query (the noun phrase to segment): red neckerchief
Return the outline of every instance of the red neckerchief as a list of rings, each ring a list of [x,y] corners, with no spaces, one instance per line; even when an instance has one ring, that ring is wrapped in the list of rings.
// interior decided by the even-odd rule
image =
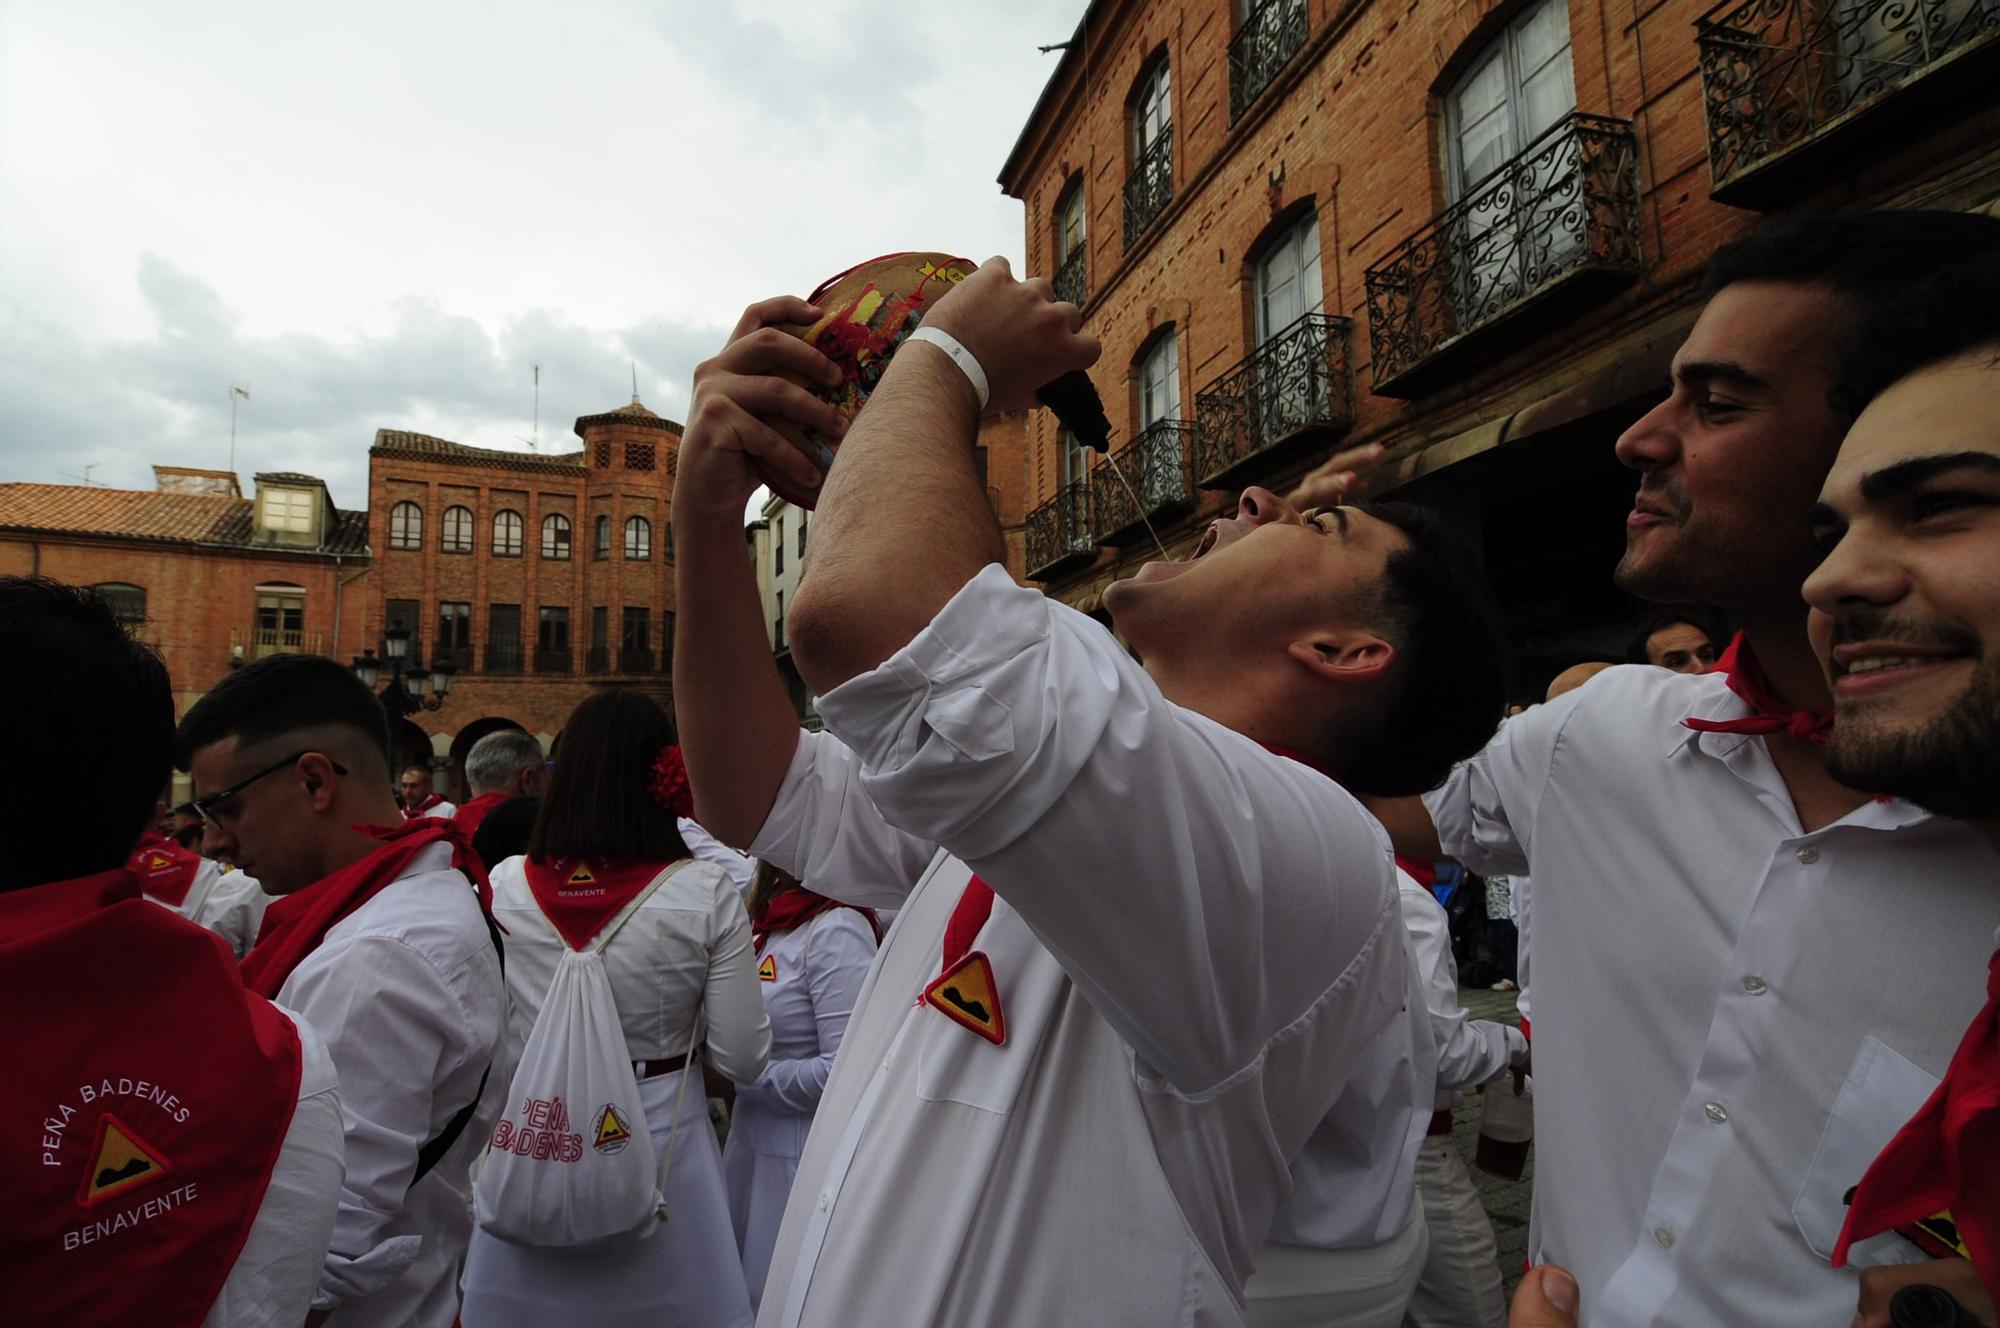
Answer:
[[[525,877],[537,903],[570,948],[580,951],[642,890],[672,864],[657,861],[617,865],[591,860],[565,859],[546,864],[528,858],[524,862]]]
[[[308,887],[274,901],[266,910],[257,943],[241,962],[245,984],[260,994],[274,999],[291,971],[320,944],[328,931],[401,876],[413,858],[432,843],[447,842],[452,848],[452,866],[468,877],[478,894],[482,910],[491,915],[491,890],[484,872],[454,824],[446,819],[426,817],[408,820],[395,827],[355,826],[351,828],[382,841],[384,846]]]
[[[506,792],[490,792],[472,798],[458,808],[450,819],[458,826],[466,842],[470,844],[480,825],[487,815],[510,798]]]
[[[445,800],[442,795],[435,791],[416,807],[405,811],[405,819],[416,819],[422,817],[431,809],[442,804]]]
[[[975,874],[968,882],[947,923],[942,946],[940,974],[925,988],[921,1003],[927,1003],[997,1046],[1005,1041],[1004,1012],[997,983],[986,955],[971,946],[989,919],[995,895],[991,887]],[[1260,743],[1268,752],[1304,765],[1332,780],[1336,777],[1316,760],[1298,751],[1268,743]]]
[[[823,913],[849,906],[800,886],[765,898],[751,918],[754,951],[760,956],[770,935],[791,931]],[[869,925],[879,943],[883,934],[879,919],[873,909],[857,909]]]
[[[1754,715],[1727,721],[1690,717],[1681,722],[1695,731],[1758,735],[1767,735],[1782,732],[1823,745],[1833,728],[1833,714],[1790,709],[1773,694],[1746,638],[1739,631],[1712,671],[1726,674],[1727,688],[1752,707]]]
[[[234,1266],[260,1208],[296,1107],[302,1065],[297,1029],[273,1005],[247,992],[233,958],[218,937],[141,898],[138,880],[124,869],[0,894],[0,1009],[34,1012],[34,1033],[9,1043],[6,1096],[15,1139],[0,1154],[0,1267],[5,1267],[8,1320],[26,1323],[142,1323],[194,1328],[204,1320]]]
[[[1833,1267],[1844,1267],[1850,1242],[1920,1222],[1947,1209],[1984,1285],[2000,1287],[2000,951],[1989,962],[1987,1001],[1961,1042],[1939,1087],[1868,1168],[1856,1191],[1832,1259]]]
[[[177,909],[185,900],[199,872],[203,859],[170,839],[150,831],[142,835],[127,860],[126,869],[137,877],[145,894]]]

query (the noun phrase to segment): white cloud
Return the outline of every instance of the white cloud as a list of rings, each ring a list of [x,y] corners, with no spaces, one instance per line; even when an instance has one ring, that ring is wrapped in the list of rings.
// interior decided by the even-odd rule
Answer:
[[[144,488],[150,462],[222,465],[228,452],[229,384],[246,381],[237,469],[298,468],[326,476],[344,507],[365,502],[366,449],[377,427],[413,428],[483,445],[508,446],[530,430],[532,364],[541,364],[543,447],[568,451],[572,419],[624,402],[636,362],[641,396],[666,415],[685,411],[689,376],[747,302],[783,289],[801,292],[851,262],[900,247],[1021,255],[1021,212],[993,180],[1054,62],[1033,48],[1071,35],[1084,0],[988,0],[951,6],[847,0],[568,4],[451,0],[414,5],[365,0],[334,11],[204,0],[169,6],[96,0],[9,0],[0,18],[0,479],[57,480],[94,460],[96,480]]]

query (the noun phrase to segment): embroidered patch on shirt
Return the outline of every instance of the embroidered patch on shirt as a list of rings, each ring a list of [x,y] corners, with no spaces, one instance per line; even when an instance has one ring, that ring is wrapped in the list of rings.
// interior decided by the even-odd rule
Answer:
[[[757,973],[760,980],[766,982],[774,982],[778,979],[774,956],[766,955],[758,966]]]
[[[1006,1037],[1004,1015],[991,965],[982,951],[970,951],[931,982],[924,992],[925,1000],[959,1024],[996,1045],[1002,1045]]]
[[[140,1138],[132,1129],[107,1111],[101,1118],[91,1163],[84,1174],[77,1201],[80,1207],[88,1208],[162,1179],[171,1172],[171,1166],[163,1154]]]

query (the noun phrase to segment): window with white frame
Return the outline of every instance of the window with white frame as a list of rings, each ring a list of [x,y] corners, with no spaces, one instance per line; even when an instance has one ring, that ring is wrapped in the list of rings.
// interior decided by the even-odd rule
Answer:
[[[631,560],[645,560],[651,557],[651,522],[644,517],[634,516],[627,519],[624,526],[624,557]]]
[[[473,534],[474,518],[470,507],[455,505],[447,508],[443,515],[441,539],[441,551],[448,553],[470,554],[473,549]]]
[[[266,488],[263,494],[263,527],[267,530],[289,533],[309,534],[313,529],[313,508],[316,495],[309,490],[280,488]]]
[[[570,560],[572,531],[569,518],[565,515],[558,513],[545,516],[541,528],[541,555],[545,560]]]
[[[399,501],[392,506],[390,516],[390,548],[400,550],[416,550],[421,548],[423,519],[421,506],[411,501]]]
[[[1321,282],[1319,226],[1316,211],[1310,211],[1268,244],[1257,259],[1255,273],[1255,329],[1257,345],[1262,346],[1306,315],[1324,311]]]
[[[1140,426],[1142,431],[1160,422],[1180,419],[1181,403],[1176,330],[1171,328],[1155,340],[1141,361],[1140,384]]]
[[[523,534],[523,519],[519,513],[511,510],[502,510],[494,516],[492,551],[495,556],[518,557],[522,554]]]

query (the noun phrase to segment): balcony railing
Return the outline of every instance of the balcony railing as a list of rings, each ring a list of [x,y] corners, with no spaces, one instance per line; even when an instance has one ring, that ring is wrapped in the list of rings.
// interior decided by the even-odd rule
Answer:
[[[538,646],[534,652],[534,669],[536,673],[552,673],[567,674],[573,671],[573,654],[569,647],[548,648]]]
[[[1052,282],[1055,298],[1081,307],[1087,297],[1086,262],[1087,245],[1081,243],[1061,264]]]
[[[1128,251],[1173,199],[1172,152],[1172,130],[1169,126],[1161,130],[1157,138],[1139,157],[1124,187],[1123,240]]]
[[[261,659],[272,655],[288,653],[321,653],[322,634],[316,632],[308,633],[303,631],[252,627],[252,659]]]
[[[1192,470],[1195,430],[1192,421],[1167,420],[1154,423],[1096,468],[1092,482],[1095,499],[1095,525],[1100,542],[1120,545],[1145,533],[1147,519],[1166,516],[1192,505],[1196,496]],[[1105,473],[1114,460],[1133,492],[1116,475]]]
[[[593,646],[588,649],[586,657],[586,666],[588,673],[601,674],[610,672],[610,652],[607,646]]]
[[[1344,432],[1353,424],[1347,345],[1352,320],[1331,315],[1308,314],[1281,331],[1196,395],[1195,473],[1205,488],[1236,488],[1252,474],[1287,460],[1332,435]]]
[[[518,674],[522,672],[522,649],[518,643],[489,643],[485,649],[485,672],[489,674]]]
[[[1092,488],[1087,482],[1075,481],[1062,487],[1053,498],[1034,509],[1028,515],[1025,534],[1027,574],[1031,579],[1047,580],[1087,564],[1095,558],[1097,550],[1092,519]]]
[[[1264,92],[1305,43],[1308,33],[1306,0],[1265,0],[1246,15],[1229,48],[1230,77],[1230,120],[1233,125]]]
[[[1465,366],[1462,352],[1474,334],[1490,331],[1562,287],[1570,297],[1593,297],[1629,283],[1640,272],[1640,221],[1635,139],[1629,121],[1573,112],[1546,131],[1523,152],[1465,191],[1465,196],[1365,273],[1375,393],[1383,396],[1414,397]]]
[[[453,647],[441,646],[437,648],[435,662],[445,662],[450,664],[455,672],[462,674],[472,672],[475,655],[473,647],[466,645]]]
[[[1761,184],[1783,192],[1783,180],[1771,181],[1769,168],[1868,107],[1949,63],[1962,66],[1976,48],[2000,55],[2000,6],[1989,0],[1730,0],[1697,20],[1697,38],[1706,112],[1713,197],[1735,201],[1758,197]]]
[[[622,646],[618,652],[618,670],[623,673],[650,673],[654,671],[654,655],[650,647]]]

